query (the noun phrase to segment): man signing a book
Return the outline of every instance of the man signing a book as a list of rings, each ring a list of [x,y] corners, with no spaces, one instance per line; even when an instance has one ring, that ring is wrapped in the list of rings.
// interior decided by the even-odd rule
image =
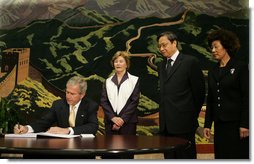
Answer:
[[[14,133],[17,134],[45,132],[56,134],[68,134],[72,135],[87,134],[96,134],[98,127],[98,123],[97,114],[98,104],[92,100],[85,97],[87,88],[87,83],[83,77],[78,76],[74,76],[67,81],[66,88],[66,98],[64,99],[57,100],[53,103],[51,108],[45,116],[35,122],[28,125],[19,125],[19,123],[14,126]]]

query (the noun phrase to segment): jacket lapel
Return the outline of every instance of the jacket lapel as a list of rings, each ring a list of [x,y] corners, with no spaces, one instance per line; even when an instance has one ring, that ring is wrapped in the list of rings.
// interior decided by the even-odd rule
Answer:
[[[162,77],[166,77],[167,76],[166,63],[167,62],[166,57],[163,61],[162,66],[161,64],[162,68],[161,70],[163,71],[161,72],[164,76]]]
[[[223,71],[221,75],[219,72],[219,62],[216,67],[215,66],[212,72],[211,70],[211,74],[213,78],[213,80],[214,78],[216,82],[218,82],[222,80],[224,78],[229,74],[233,74],[235,70],[235,68],[233,68],[234,64],[234,60],[230,59],[225,68],[226,70],[227,71]]]
[[[176,59],[169,73],[167,75],[166,73],[165,80],[166,82],[171,76],[172,78],[172,76],[181,64],[182,63],[183,55],[180,53]]]
[[[221,73],[220,80],[221,80],[229,74],[233,74],[235,70],[235,68],[233,68],[234,64],[234,60],[230,59],[227,64],[226,66],[226,70],[222,75]]]
[[[208,73],[211,74],[212,79],[214,79],[217,83],[219,80],[219,76],[218,69],[218,65],[217,65]]]
[[[69,114],[70,110],[69,109],[69,105],[65,99],[64,103],[65,101],[63,109],[65,111],[61,112],[62,116],[62,120],[63,118],[62,122],[64,122],[68,127],[69,125],[69,120],[68,122],[69,118]]]
[[[84,102],[87,102],[83,99],[82,99],[78,109],[77,112],[76,116],[75,125],[77,126],[82,124],[84,119],[86,116],[86,110],[83,110],[88,108],[86,106],[88,105]]]

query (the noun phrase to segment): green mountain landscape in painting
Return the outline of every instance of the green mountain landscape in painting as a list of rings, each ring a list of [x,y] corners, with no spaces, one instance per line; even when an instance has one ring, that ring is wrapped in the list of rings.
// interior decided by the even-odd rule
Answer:
[[[162,17],[163,13],[159,13],[157,18],[155,12],[146,17],[134,17],[128,20],[124,19],[124,15],[108,14],[97,8],[91,8],[93,1],[89,1],[86,7],[82,6],[70,8],[60,11],[50,19],[34,19],[24,26],[16,26],[9,29],[3,27],[0,31],[0,45],[1,53],[4,49],[13,48],[30,48],[30,70],[28,79],[18,84],[8,98],[15,100],[16,109],[20,111],[24,117],[24,122],[28,123],[41,116],[50,106],[53,101],[64,96],[65,83],[72,75],[82,75],[88,80],[88,91],[87,96],[95,100],[99,103],[102,85],[106,78],[111,74],[113,69],[110,64],[111,58],[117,50],[127,50],[131,55],[131,64],[130,73],[139,76],[141,80],[141,96],[138,108],[140,119],[140,125],[138,129],[139,134],[144,134],[151,135],[158,132],[157,121],[157,115],[159,106],[158,91],[158,74],[156,68],[156,63],[162,59],[157,47],[156,38],[159,33],[168,30],[173,31],[179,36],[180,46],[180,50],[187,54],[199,58],[206,76],[207,70],[214,62],[210,55],[209,49],[206,42],[206,37],[208,32],[219,28],[223,28],[231,30],[237,33],[240,39],[242,45],[238,57],[242,60],[249,61],[249,21],[244,10],[240,10],[230,13],[231,17],[226,14],[218,16],[201,13],[196,10],[191,10],[183,8],[178,9],[181,12],[173,16],[166,16]],[[100,132],[103,133],[103,124],[100,118]],[[1,76],[1,81],[6,76]],[[125,9],[125,14],[128,13]]]

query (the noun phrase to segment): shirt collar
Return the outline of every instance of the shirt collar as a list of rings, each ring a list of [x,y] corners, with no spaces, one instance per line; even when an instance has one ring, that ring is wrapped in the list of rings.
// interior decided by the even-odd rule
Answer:
[[[121,85],[127,78],[128,80],[128,73],[126,70],[126,72],[122,78],[120,84],[118,84],[117,80],[117,76],[115,72],[115,74],[112,78],[111,80],[116,84],[114,85]]]
[[[171,60],[172,58],[173,63],[175,61],[180,52],[179,51],[178,49],[170,58]],[[168,58],[167,57],[167,59],[168,59]]]
[[[74,106],[75,108],[73,109],[77,110],[79,108],[81,101],[81,100],[75,105]],[[70,107],[71,107],[71,106],[70,105]]]

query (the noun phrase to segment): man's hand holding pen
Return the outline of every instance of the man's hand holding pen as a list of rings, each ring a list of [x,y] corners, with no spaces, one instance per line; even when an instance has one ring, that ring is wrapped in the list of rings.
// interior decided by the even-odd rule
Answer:
[[[28,127],[26,126],[20,125],[19,123],[15,125],[14,128],[14,133],[17,134],[23,134],[28,132]]]

